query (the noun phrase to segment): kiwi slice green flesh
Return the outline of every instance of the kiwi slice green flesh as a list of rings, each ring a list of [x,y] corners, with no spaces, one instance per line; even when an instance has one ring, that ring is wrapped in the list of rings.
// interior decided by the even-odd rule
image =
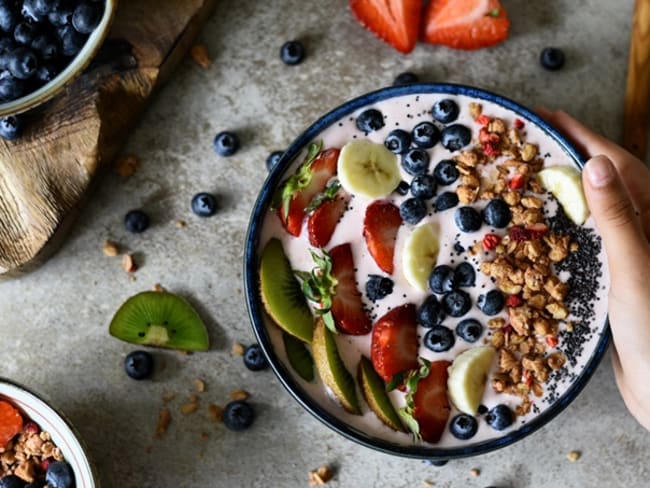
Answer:
[[[111,335],[119,339],[135,344],[168,348],[191,351],[206,351],[209,347],[209,338],[205,325],[193,307],[184,299],[171,293],[163,292],[145,291],[130,297],[117,311],[110,324],[109,331]]]
[[[261,296],[266,310],[276,324],[288,333],[301,340],[308,343],[312,342],[314,320],[299,283],[294,275],[290,264],[284,252],[281,242],[273,237],[266,245],[262,253],[260,272]]]
[[[388,396],[385,389],[385,384],[382,378],[377,374],[372,365],[371,360],[362,355],[357,372],[357,377],[364,397],[370,408],[384,424],[396,431],[404,431],[401,421]]]
[[[314,361],[304,342],[285,332],[282,335],[286,354],[290,364],[297,374],[306,381],[311,382],[314,378]]]
[[[323,382],[333,393],[347,412],[359,415],[361,412],[356,391],[356,386],[354,378],[346,368],[340,356],[333,333],[326,327],[322,319],[318,319],[315,326],[312,346],[316,368]]]

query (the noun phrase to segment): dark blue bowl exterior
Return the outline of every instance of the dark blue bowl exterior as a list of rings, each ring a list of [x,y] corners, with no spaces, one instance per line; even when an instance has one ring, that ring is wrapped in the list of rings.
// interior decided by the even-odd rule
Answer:
[[[285,172],[299,153],[305,147],[323,131],[342,118],[365,106],[398,96],[420,94],[462,95],[491,102],[509,109],[537,125],[549,136],[554,139],[581,169],[585,160],[560,133],[532,111],[507,98],[474,87],[452,84],[414,84],[404,86],[388,87],[372,92],[349,101],[328,113],[312,125],[291,144],[280,161],[267,177],[252,211],[245,243],[244,262],[245,293],[250,318],[254,332],[275,373],[289,393],[309,412],[336,432],[362,445],[389,454],[414,458],[443,460],[478,455],[509,445],[541,428],[569,405],[583,389],[594,372],[606,350],[610,338],[609,323],[606,324],[596,348],[580,376],[558,401],[546,411],[528,423],[500,438],[474,444],[470,446],[441,449],[424,445],[400,445],[372,436],[349,425],[323,408],[307,394],[296,379],[284,366],[275,353],[263,319],[265,312],[259,296],[259,261],[260,231],[275,189],[280,183]]]

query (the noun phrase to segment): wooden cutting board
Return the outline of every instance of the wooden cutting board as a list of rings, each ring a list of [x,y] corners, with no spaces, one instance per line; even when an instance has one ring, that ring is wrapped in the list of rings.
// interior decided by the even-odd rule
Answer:
[[[0,141],[0,279],[21,275],[44,261],[62,239],[88,195],[97,176],[112,161],[153,94],[166,80],[192,44],[197,34],[214,7],[216,0],[121,0],[107,40],[90,67],[61,94],[47,104],[28,115],[23,136],[16,142]]]

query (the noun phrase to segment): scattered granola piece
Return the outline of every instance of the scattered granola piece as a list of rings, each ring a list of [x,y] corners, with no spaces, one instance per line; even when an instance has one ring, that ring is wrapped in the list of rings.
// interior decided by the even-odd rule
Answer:
[[[433,482],[429,480],[423,480],[423,485],[428,488],[430,488],[435,486],[434,482]]]
[[[136,171],[139,164],[139,160],[137,156],[131,154],[122,156],[116,160],[115,165],[115,170],[117,174],[124,178],[127,178],[133,175]]]
[[[188,415],[197,411],[199,406],[198,402],[188,402],[181,406],[181,413],[184,415]]]
[[[152,288],[153,291],[160,292],[164,292],[165,290],[164,286],[163,288],[159,283],[156,283]]]
[[[330,481],[333,477],[333,473],[331,469],[327,465],[323,465],[317,469],[309,472],[309,480],[310,486],[320,486],[324,485]]]
[[[220,406],[216,404],[212,404],[208,405],[208,412],[212,420],[216,422],[221,422],[223,417],[223,408]]]
[[[245,351],[245,347],[241,344],[237,342],[232,345],[231,350],[231,354],[239,356],[243,356]]]
[[[163,403],[167,404],[168,403],[175,399],[176,395],[175,393],[171,392],[167,392],[163,394],[162,399]]]
[[[480,470],[477,468],[472,468],[470,471],[470,475],[473,477],[478,477],[480,474]]]
[[[114,242],[109,240],[105,240],[105,241],[102,248],[103,252],[106,256],[113,257],[117,256],[119,253],[119,248],[118,244]]]
[[[193,380],[193,384],[194,384],[196,390],[201,393],[205,391],[205,382],[202,380],[198,378]]]
[[[201,68],[206,69],[210,67],[211,61],[207,47],[205,44],[197,44],[192,47],[190,52],[191,56],[195,63],[201,67]]]
[[[572,451],[570,451],[567,455],[567,459],[571,462],[575,462],[579,460],[581,456],[581,452],[574,450]]]
[[[166,432],[171,421],[171,411],[167,408],[162,408],[159,412],[158,420],[155,433],[155,437],[159,438]]]
[[[203,441],[207,441],[209,437],[209,434],[206,432],[201,432],[200,436],[200,440]]]
[[[126,272],[131,273],[135,272],[138,268],[131,254],[124,254],[122,258],[122,267]]]
[[[180,219],[175,221],[175,226],[180,229],[186,227],[186,223],[184,220],[180,220]]]
[[[231,400],[235,401],[239,401],[248,399],[250,395],[249,393],[242,389],[240,389],[234,391],[230,393],[230,396]]]

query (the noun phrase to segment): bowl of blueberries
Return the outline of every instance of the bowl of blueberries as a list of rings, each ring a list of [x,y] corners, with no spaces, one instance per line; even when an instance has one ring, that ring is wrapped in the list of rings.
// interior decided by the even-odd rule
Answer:
[[[52,98],[77,77],[91,61],[101,45],[109,30],[118,0],[0,0],[0,118],[21,113],[33,108]],[[4,124],[11,123],[12,116]]]

